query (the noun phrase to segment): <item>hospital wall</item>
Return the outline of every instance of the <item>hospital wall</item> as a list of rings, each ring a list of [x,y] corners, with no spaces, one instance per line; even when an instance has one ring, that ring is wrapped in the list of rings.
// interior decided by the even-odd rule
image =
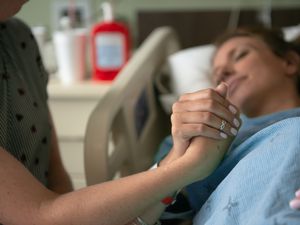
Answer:
[[[114,0],[116,7],[116,13],[119,17],[128,22],[134,37],[136,33],[136,18],[138,10],[174,10],[181,9],[179,10],[214,9],[227,9],[239,7],[246,8],[257,8],[258,10],[262,9],[269,4],[272,3],[272,7],[291,7],[300,5],[300,0],[223,0],[152,0]],[[32,26],[42,25],[47,27],[50,34],[54,26],[53,23],[53,6],[55,2],[67,2],[70,0],[31,0],[25,4],[18,16],[23,19]],[[99,9],[100,5],[103,0],[86,0],[89,4],[91,9],[91,15],[99,15],[99,16],[94,16],[93,22],[99,21],[100,15],[100,11]],[[84,0],[78,0],[83,2]]]

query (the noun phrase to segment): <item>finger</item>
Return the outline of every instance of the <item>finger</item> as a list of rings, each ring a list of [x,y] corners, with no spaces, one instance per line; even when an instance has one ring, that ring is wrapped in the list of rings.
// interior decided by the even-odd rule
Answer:
[[[236,136],[238,132],[238,128],[231,125],[226,121],[225,120],[221,120],[218,127],[214,127],[215,129],[220,130],[220,131],[225,133],[230,136]]]
[[[241,121],[239,117],[239,114],[234,114],[227,108],[217,102],[216,102],[209,99],[207,100],[193,101],[181,102],[177,102],[177,103],[173,105],[173,113],[175,117],[182,117],[181,120],[184,123],[198,123],[196,122],[202,123],[210,119],[210,114],[214,114],[216,116],[220,118],[221,119],[216,121],[218,122],[216,123],[220,124],[220,120],[226,120],[230,125],[236,127],[240,127]]]
[[[216,91],[212,89],[205,89],[207,90],[197,91],[199,92],[190,93],[182,95],[178,101],[173,104],[173,111],[176,111],[177,108],[180,109],[180,107],[176,107],[177,105],[183,102],[194,102],[194,103],[191,104],[196,104],[196,100],[198,105],[198,103],[201,104],[201,100],[210,100],[215,101],[219,103],[224,106],[224,107],[229,109],[233,114],[237,114],[238,113],[238,109],[226,99],[223,97]],[[189,108],[186,109],[182,108],[183,109],[179,111],[189,111]],[[223,89],[222,87],[219,88]],[[221,92],[223,92],[222,89]]]
[[[300,188],[299,190],[295,192],[295,196],[298,198],[300,198]]]
[[[181,96],[178,101],[180,102],[185,101],[191,101],[205,99],[210,99],[214,100],[227,107],[232,104],[224,97],[217,92],[216,90],[210,88],[208,89],[207,89],[191,93],[188,93]]]
[[[226,98],[228,91],[228,85],[224,82],[222,82],[222,83],[218,85],[215,89],[215,91],[223,97]],[[233,106],[233,104],[232,104],[228,101],[224,101],[223,105],[229,109],[233,114],[237,114],[238,110],[237,111],[237,107]],[[223,103],[221,102],[220,102],[221,104]]]
[[[227,94],[228,87],[226,83],[222,82],[222,83],[218,85],[215,89],[215,91],[218,91],[216,92],[222,96],[222,97],[226,98]]]
[[[223,139],[227,139],[228,137],[228,135],[227,134],[223,132],[210,127],[205,124],[184,124],[179,128],[173,127],[172,130],[172,135],[175,136],[180,136],[185,139],[188,140],[192,139],[191,138],[200,136],[205,137],[216,139],[218,140]]]
[[[300,199],[293,199],[292,202],[291,200],[289,204],[292,209],[298,209],[299,211],[300,207]]]
[[[218,117],[212,113],[208,112],[185,112],[187,113],[182,113],[178,114],[174,113],[171,118],[172,122],[173,125],[176,126],[176,124],[196,124],[194,125],[200,124],[204,124],[216,130],[217,131],[221,131],[225,133],[230,136],[236,136],[238,131],[236,126],[225,120]],[[201,135],[205,136],[205,133]]]
[[[294,209],[300,209],[300,188],[299,190],[295,192],[295,194],[296,198],[291,201],[290,200],[290,204],[289,202],[291,208]]]

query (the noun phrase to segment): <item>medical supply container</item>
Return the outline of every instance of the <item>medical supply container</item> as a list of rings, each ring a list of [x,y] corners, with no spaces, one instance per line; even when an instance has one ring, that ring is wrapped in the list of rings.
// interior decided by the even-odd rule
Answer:
[[[115,21],[112,5],[108,2],[102,3],[103,15],[103,21],[97,24],[92,28],[91,37],[92,68],[93,72],[93,80],[113,80],[129,59],[130,43],[130,37],[128,28],[123,24],[119,22]]]

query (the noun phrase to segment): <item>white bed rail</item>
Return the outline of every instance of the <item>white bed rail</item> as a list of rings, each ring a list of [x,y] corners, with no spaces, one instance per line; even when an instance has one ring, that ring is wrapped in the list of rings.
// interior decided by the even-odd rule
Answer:
[[[128,175],[134,173],[147,169],[151,164],[155,153],[162,138],[169,132],[170,119],[164,113],[159,106],[155,97],[154,88],[154,83],[155,77],[159,74],[169,55],[179,50],[179,44],[176,36],[173,30],[168,27],[161,27],[152,32],[133,56],[118,76],[107,93],[100,99],[98,104],[90,116],[86,131],[84,149],[85,153],[84,157],[86,178],[88,186],[94,184],[108,180],[113,179],[117,172],[122,176]]]

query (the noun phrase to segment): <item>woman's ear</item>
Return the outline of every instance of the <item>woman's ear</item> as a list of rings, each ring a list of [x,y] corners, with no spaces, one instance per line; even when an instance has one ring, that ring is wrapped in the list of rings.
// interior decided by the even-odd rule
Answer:
[[[289,51],[285,54],[284,59],[285,57],[285,64],[287,75],[292,76],[299,73],[300,67],[300,57],[298,53],[294,51]]]

